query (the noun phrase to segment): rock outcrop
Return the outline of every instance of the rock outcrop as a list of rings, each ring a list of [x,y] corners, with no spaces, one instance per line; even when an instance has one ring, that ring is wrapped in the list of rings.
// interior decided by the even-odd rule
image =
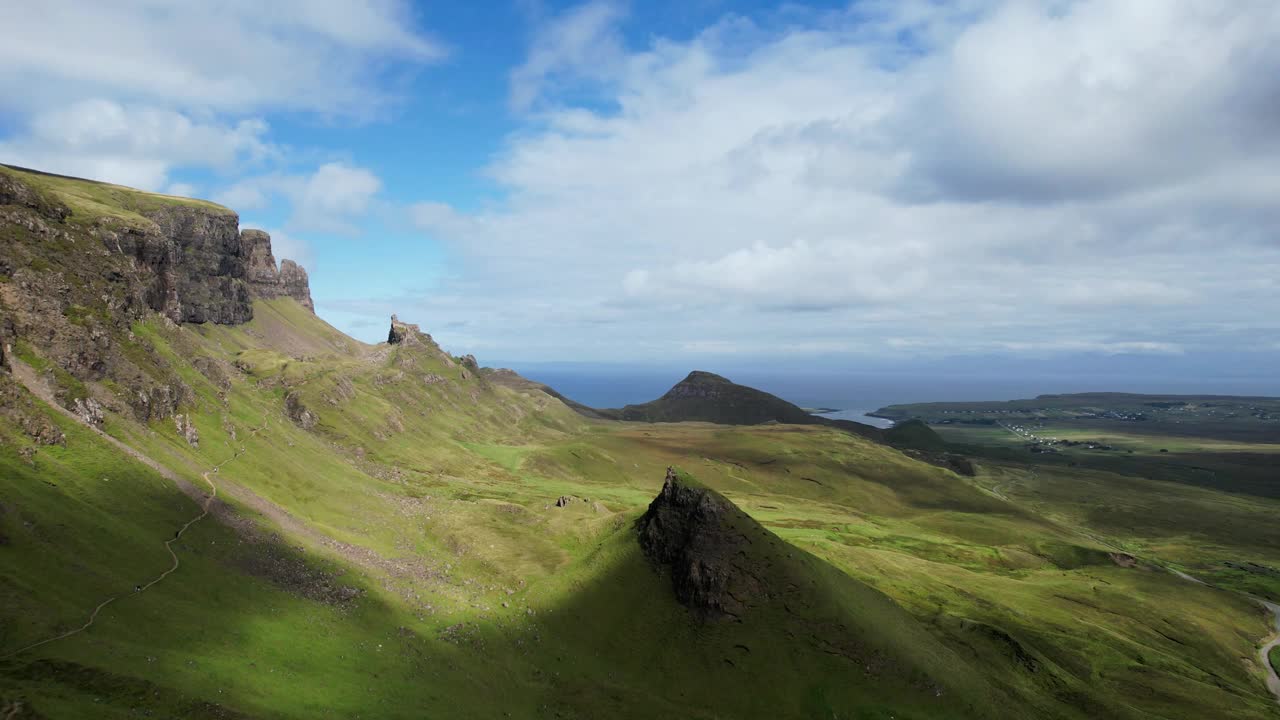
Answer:
[[[270,236],[262,230],[246,229],[240,233],[241,247],[245,263],[245,279],[252,296],[262,298],[291,297],[314,313],[314,307],[309,290],[309,279],[305,270],[292,260],[283,259],[278,267],[272,251]]]
[[[295,391],[291,391],[286,395],[285,402],[286,413],[290,419],[302,428],[308,430],[314,428],[318,421],[317,417],[303,402],[299,394]]]
[[[388,344],[410,344],[416,342],[421,332],[418,325],[401,322],[394,313],[391,317],[391,325],[388,336]]]
[[[669,570],[677,600],[709,619],[741,615],[753,601],[764,599],[768,589],[749,559],[752,539],[747,536],[764,532],[721,494],[683,479],[674,469],[668,468],[663,488],[637,523],[639,542],[646,556],[654,563]]]
[[[99,402],[92,398],[74,398],[72,411],[80,420],[89,425],[100,429],[104,421],[104,413],[103,408]]]

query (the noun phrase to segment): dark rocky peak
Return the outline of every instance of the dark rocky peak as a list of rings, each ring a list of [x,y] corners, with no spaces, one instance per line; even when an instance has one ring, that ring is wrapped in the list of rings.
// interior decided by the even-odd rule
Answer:
[[[663,488],[636,525],[641,548],[652,562],[669,573],[677,600],[708,619],[736,617],[769,595],[761,576],[762,569],[752,556],[753,541],[763,541],[767,532],[723,496],[668,468]]]
[[[663,396],[667,398],[702,397],[713,397],[717,395],[719,390],[734,386],[733,382],[726,378],[713,373],[702,371],[691,371],[687,377],[675,385]]]

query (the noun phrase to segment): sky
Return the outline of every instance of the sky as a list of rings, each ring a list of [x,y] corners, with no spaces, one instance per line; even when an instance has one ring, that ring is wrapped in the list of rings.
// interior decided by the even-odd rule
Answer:
[[[1176,378],[1275,377],[1280,353],[1280,5],[1272,0],[876,0],[812,3],[647,0],[412,2],[401,0],[228,0],[224,2],[49,0],[0,7],[0,161],[221,202],[272,235],[277,257],[292,257],[309,270],[317,313],[344,331],[369,342],[384,338],[390,313],[420,325],[453,353],[475,353],[485,364],[610,363],[636,366],[882,369],[968,367],[977,372],[1108,372]]]

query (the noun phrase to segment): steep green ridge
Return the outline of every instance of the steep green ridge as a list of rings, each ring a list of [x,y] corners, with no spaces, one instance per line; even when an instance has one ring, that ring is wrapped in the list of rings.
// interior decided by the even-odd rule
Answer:
[[[480,370],[473,358],[452,356],[412,324],[398,323],[395,344],[368,345],[344,336],[290,297],[256,299],[245,322],[177,323],[141,303],[131,260],[102,245],[99,227],[78,225],[29,203],[0,203],[6,270],[0,284],[0,600],[0,709],[5,717],[412,718],[424,717],[819,717],[1276,718],[1277,712],[1251,659],[1270,624],[1247,599],[1180,580],[1155,564],[1166,557],[1200,575],[1200,561],[1275,566],[1274,503],[1150,480],[989,460],[968,479],[872,439],[819,424],[634,423],[586,418],[538,387]],[[672,466],[718,510],[712,528],[728,552],[693,553],[686,568],[744,564],[752,580],[736,621],[683,604],[670,568],[645,550],[640,529]],[[171,544],[181,566],[158,584],[135,593],[174,564],[163,543],[199,513],[211,486],[219,491],[210,512]],[[88,630],[19,653],[13,651],[83,626],[95,607],[110,598]],[[75,421],[32,393],[43,384],[53,402],[84,419]],[[1154,518],[1141,512],[1144,496],[1163,498]],[[90,424],[133,450],[126,454]],[[40,296],[19,289],[57,288]]]
[[[612,417],[607,410],[598,410],[577,402],[563,395],[548,385],[530,380],[509,369],[501,368],[481,368],[481,372],[485,374],[492,382],[519,390],[534,390],[542,392],[560,401],[583,416],[594,419],[608,419]]]

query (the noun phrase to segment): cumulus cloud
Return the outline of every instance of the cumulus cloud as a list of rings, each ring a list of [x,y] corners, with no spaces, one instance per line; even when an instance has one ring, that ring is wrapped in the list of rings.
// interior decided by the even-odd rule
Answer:
[[[1280,51],[1275,48],[1280,12],[1274,3],[1246,0],[1226,6],[1157,0],[1111,3],[1094,1],[1067,4],[1060,13],[1043,4],[1009,2],[961,35],[944,53],[925,102],[943,122],[922,134],[927,143],[917,158],[917,169],[937,192],[964,197],[1056,201],[1075,195],[1104,196],[1126,191],[1177,185],[1250,158],[1261,148],[1274,153],[1280,146],[1280,128],[1266,121],[1280,95]]]
[[[514,97],[541,103],[537,123],[512,136],[487,171],[509,191],[505,204],[469,214],[432,201],[416,206],[410,217],[433,236],[445,239],[464,266],[453,286],[418,303],[425,315],[448,316],[452,297],[469,295],[467,341],[486,340],[507,356],[539,358],[576,343],[595,355],[682,352],[716,347],[823,348],[830,352],[963,351],[1161,352],[1208,346],[1243,327],[1275,333],[1277,299],[1266,281],[1280,270],[1280,247],[1274,243],[1276,175],[1265,168],[1280,167],[1280,127],[1273,122],[1280,86],[1280,7],[1265,0],[1210,6],[1193,2],[975,2],[861,2],[845,13],[814,14],[777,32],[731,16],[686,42],[657,38],[642,48],[621,48],[612,16],[593,3],[568,13],[512,79]],[[598,55],[574,48],[606,48],[588,95],[543,80]],[[509,332],[526,322],[543,333]]]
[[[381,188],[381,182],[375,174],[364,168],[351,166],[341,163],[331,162],[321,166],[303,183],[295,199],[296,210],[304,223],[323,223],[336,218],[343,218],[361,215],[367,211],[371,200]]]
[[[0,106],[12,131],[0,141],[0,161],[156,190],[169,186],[174,171],[189,169],[235,174],[275,155],[264,116],[280,111],[317,113],[328,117],[371,118],[394,99],[395,74],[444,57],[445,48],[416,29],[412,7],[403,0],[340,2],[231,0],[212,4],[183,0],[124,0],[105,4],[94,0],[51,0],[28,3],[5,3],[0,12],[6,40],[0,47]]]
[[[0,49],[0,94],[9,108],[36,112],[87,96],[104,96],[171,107],[182,111],[211,110],[244,113],[278,109],[360,115],[385,99],[377,82],[387,60],[432,61],[445,55],[444,47],[414,29],[411,6],[401,0],[367,0],[360,2],[315,2],[311,0],[231,0],[212,4],[188,0],[124,0],[107,4],[93,0],[48,0],[29,3],[7,3],[0,16],[6,39]]]
[[[0,142],[0,157],[7,162],[60,173],[99,179],[149,190],[161,190],[167,183],[168,174],[174,167],[193,166],[229,169],[240,163],[261,160],[275,152],[265,137],[269,127],[261,119],[247,119],[232,123],[214,120],[198,121],[176,111],[150,106],[131,106],[96,98],[41,112],[32,117],[24,134]]]
[[[241,211],[263,209],[279,197],[287,199],[292,209],[289,228],[353,235],[359,234],[358,220],[368,212],[382,186],[381,180],[369,169],[342,162],[327,162],[309,173],[273,173],[249,178],[236,182],[214,196],[216,201]]]

